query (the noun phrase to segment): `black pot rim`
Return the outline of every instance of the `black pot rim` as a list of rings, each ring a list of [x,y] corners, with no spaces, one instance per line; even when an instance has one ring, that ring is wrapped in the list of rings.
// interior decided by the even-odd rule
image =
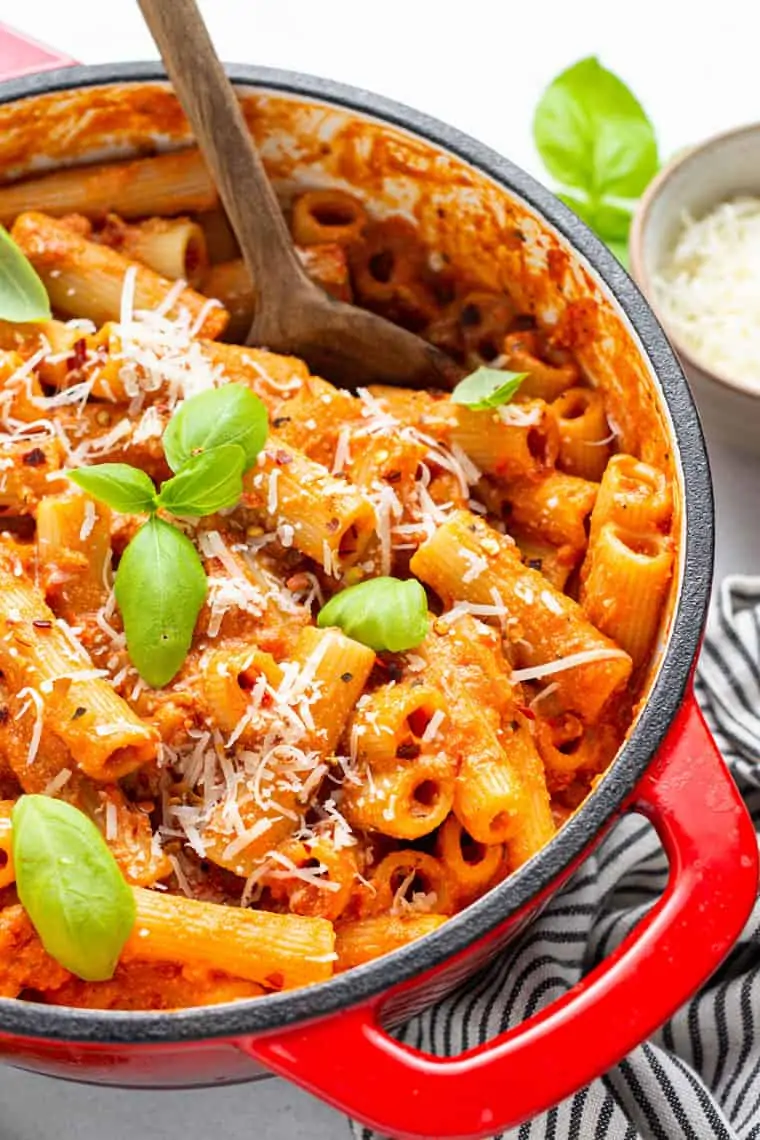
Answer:
[[[514,875],[422,941],[317,986],[228,1005],[168,1013],[72,1010],[0,998],[0,1036],[108,1044],[148,1044],[244,1037],[335,1014],[414,978],[463,952],[545,891],[590,845],[612,819],[651,762],[683,700],[699,646],[710,595],[714,532],[712,489],[706,452],[697,412],[682,371],[662,329],[636,285],[601,241],[545,187],[494,150],[436,119],[371,92],[316,77],[261,67],[230,64],[227,70],[234,83],[327,102],[397,126],[461,158],[519,196],[562,234],[609,288],[629,320],[661,384],[670,412],[684,473],[685,503],[682,585],[659,675],[633,732],[596,792],[545,849]],[[0,84],[0,104],[63,90],[109,84],[166,80],[165,71],[153,62],[66,67]]]

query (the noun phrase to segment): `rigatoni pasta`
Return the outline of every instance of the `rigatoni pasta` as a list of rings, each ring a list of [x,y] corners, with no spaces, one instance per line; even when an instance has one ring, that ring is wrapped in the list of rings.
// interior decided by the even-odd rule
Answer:
[[[143,264],[89,240],[72,227],[38,213],[30,212],[21,215],[13,225],[13,238],[34,266],[44,283],[54,307],[62,314],[82,316],[98,324],[118,320],[124,283],[130,268],[134,269],[134,302],[138,309],[157,309],[170,293],[171,282]],[[226,312],[219,304],[215,305],[189,288],[183,288],[170,311],[178,312],[180,307],[188,313],[198,333],[213,338],[223,331],[228,319]]]
[[[257,294],[200,154],[193,150],[47,174],[0,189],[0,215],[48,288],[53,318],[37,323],[0,322],[0,778],[0,994],[88,1008],[161,1009],[242,1000],[320,981],[426,936],[532,858],[591,792],[625,735],[650,665],[676,566],[672,473],[621,451],[604,392],[580,368],[559,332],[524,313],[511,296],[462,278],[423,244],[408,217],[375,217],[370,204],[334,186],[309,189],[284,203],[306,272],[333,296],[358,302],[426,336],[465,366],[525,374],[508,397],[462,402],[459,394],[393,388],[339,389],[298,360],[245,345]],[[45,796],[70,804],[95,824],[135,905],[135,919],[108,980],[76,977],[45,950],[16,894],[12,812],[21,796]],[[195,561],[206,587],[193,611],[185,655],[170,681],[150,684],[135,655],[118,576],[149,513]],[[262,403],[268,422],[231,505],[224,497],[199,516],[155,507],[155,496],[179,469],[169,429],[194,400],[216,390]],[[108,506],[68,477],[104,464],[130,464],[145,498]],[[406,591],[390,618],[376,599],[349,629],[341,594],[390,579]],[[392,645],[376,635],[384,620],[403,622],[412,592],[420,609],[415,637]],[[150,649],[158,655],[173,631],[156,627]],[[215,446],[187,444],[191,461],[205,461]],[[136,604],[153,610],[150,578]]]

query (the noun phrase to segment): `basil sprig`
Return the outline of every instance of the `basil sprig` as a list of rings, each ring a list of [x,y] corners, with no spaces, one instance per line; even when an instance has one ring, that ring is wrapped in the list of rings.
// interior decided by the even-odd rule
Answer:
[[[481,366],[457,384],[450,396],[453,402],[475,410],[493,409],[510,402],[517,392],[522,382],[528,374],[524,372],[516,373],[485,366]]]
[[[185,401],[166,427],[163,440],[168,462],[176,474],[157,491],[147,474],[126,464],[105,464],[77,469],[68,474],[72,481],[92,496],[121,512],[151,515],[124,550],[115,578],[115,597],[123,618],[127,648],[132,662],[144,680],[154,688],[169,683],[182,666],[191,645],[194,627],[208,590],[205,571],[193,543],[176,527],[156,515],[162,509],[176,516],[199,517],[236,506],[243,492],[242,475],[253,465],[267,437],[267,412],[260,400],[243,385],[233,384],[203,392]]]
[[[625,265],[627,258],[626,244],[632,215],[632,204],[642,193],[659,168],[658,150],[654,128],[642,106],[627,86],[593,56],[581,60],[558,75],[544,92],[535,111],[533,130],[536,147],[547,169],[563,189],[559,195],[601,237]]]
[[[42,795],[22,795],[15,804],[12,814],[13,856],[18,896],[48,953],[65,968],[86,981],[103,981],[112,977],[121,952],[136,922],[134,897],[104,839],[92,821],[79,810],[66,802]]]
[[[44,285],[33,267],[4,227],[0,226],[0,319],[16,322],[31,322],[49,320],[51,316],[49,299]]]
[[[427,598],[423,586],[415,579],[402,580],[391,577],[378,577],[361,582],[334,595],[318,614],[317,625],[321,628],[337,626],[348,636],[376,651],[402,652],[417,647],[428,633],[429,624]]]

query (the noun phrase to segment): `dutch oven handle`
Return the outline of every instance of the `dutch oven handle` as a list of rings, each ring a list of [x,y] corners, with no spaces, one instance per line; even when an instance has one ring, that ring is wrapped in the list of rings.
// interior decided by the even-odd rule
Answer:
[[[359,1121],[399,1140],[462,1140],[490,1136],[541,1113],[607,1070],[671,1016],[711,975],[740,934],[754,903],[758,877],[757,843],[752,823],[690,692],[656,758],[624,807],[644,815],[654,824],[670,862],[670,878],[663,896],[618,948],[560,1000],[486,1044],[449,1059],[439,1059],[397,1042],[381,1028],[378,1019],[385,994],[375,1002],[304,1026],[241,1043],[261,1063],[312,1092]]]

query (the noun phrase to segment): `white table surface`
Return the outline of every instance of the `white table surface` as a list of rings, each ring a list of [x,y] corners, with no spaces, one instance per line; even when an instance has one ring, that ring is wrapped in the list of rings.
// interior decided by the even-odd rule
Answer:
[[[712,132],[760,118],[760,89],[757,84],[757,38],[748,25],[754,6],[747,0],[723,0],[717,5],[697,5],[681,0],[641,0],[625,6],[606,0],[546,0],[541,4],[511,4],[501,0],[385,0],[380,4],[348,0],[200,0],[221,56],[226,60],[271,65],[326,76],[372,89],[420,108],[473,134],[540,176],[530,130],[532,112],[542,88],[558,71],[583,55],[596,54],[630,83],[656,123],[664,156]],[[347,1134],[343,1118],[285,1083],[276,1080],[230,1089],[172,1093],[132,1093],[70,1085],[0,1068],[0,1140],[208,1140],[209,1135],[231,1140],[334,1140]],[[157,57],[133,0],[0,0],[0,21],[13,25],[87,63]],[[717,504],[717,573],[760,571],[760,527],[756,524],[760,464],[710,440]]]

